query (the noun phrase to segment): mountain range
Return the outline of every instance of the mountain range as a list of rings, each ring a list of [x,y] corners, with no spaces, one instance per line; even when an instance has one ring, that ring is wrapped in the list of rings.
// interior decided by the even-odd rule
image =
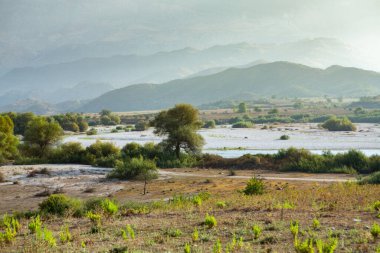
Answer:
[[[353,97],[366,96],[380,93],[380,73],[354,68],[335,65],[325,69],[315,68],[299,64],[282,61],[255,65],[247,68],[231,68],[215,74],[184,79],[175,80],[161,84],[137,84],[114,90],[90,101],[76,110],[83,112],[97,112],[105,108],[115,111],[149,110],[167,108],[179,103],[189,103],[195,105],[199,105],[213,102],[224,99],[238,99],[246,94],[252,94],[258,98],[275,95],[279,97],[308,97],[329,96],[336,97],[340,96]]]

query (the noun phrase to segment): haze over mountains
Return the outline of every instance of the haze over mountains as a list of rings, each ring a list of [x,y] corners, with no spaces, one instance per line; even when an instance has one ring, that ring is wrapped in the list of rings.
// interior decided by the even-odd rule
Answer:
[[[228,0],[210,0],[206,1],[192,0],[182,1],[160,0],[118,0],[102,1],[84,0],[80,1],[21,0],[17,1],[0,1],[0,110],[31,110],[50,113],[84,109],[97,97],[112,90],[142,83],[157,84],[173,81],[180,84],[182,79],[214,75],[233,67],[239,69],[254,67],[258,64],[285,61],[322,69],[335,65],[380,71],[380,35],[377,31],[380,23],[379,9],[380,3],[375,0],[338,0],[334,1],[322,0],[303,1],[299,0],[278,1],[240,0],[232,2]],[[267,94],[261,90],[270,82],[262,75],[262,86],[256,86],[255,94]],[[291,70],[287,74],[271,72],[271,75],[281,76],[286,86],[286,80],[293,78]],[[360,79],[358,84],[364,91],[353,95],[364,93],[375,84],[370,83],[370,88],[361,85],[366,82]],[[309,96],[310,87],[300,87],[305,90],[302,94]],[[235,75],[236,83],[241,79]],[[254,80],[258,74],[249,78]]]
[[[0,105],[0,110],[15,109],[25,110],[38,107],[38,112],[42,111],[41,104],[48,108],[47,112],[72,110],[72,108],[61,107],[71,103],[63,103],[58,107],[54,104],[70,101],[76,101],[76,105],[80,105],[114,88],[118,88],[138,83],[161,83],[172,80],[214,74],[235,66],[242,68],[256,65],[260,63],[278,61],[290,61],[314,67],[324,68],[336,64],[348,64],[354,65],[361,60],[356,57],[354,49],[337,40],[328,38],[319,38],[280,44],[254,44],[244,43],[215,46],[201,50],[190,48],[147,55],[120,55],[86,58],[69,62],[33,67],[16,68],[0,77],[0,94],[2,94]],[[134,110],[141,109],[134,106]]]

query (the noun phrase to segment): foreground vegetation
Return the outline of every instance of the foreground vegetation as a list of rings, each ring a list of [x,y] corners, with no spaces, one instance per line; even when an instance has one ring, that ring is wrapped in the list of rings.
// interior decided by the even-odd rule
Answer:
[[[186,195],[175,195],[168,201],[156,201],[145,203],[130,202],[120,203],[114,199],[100,198],[83,201],[62,195],[52,195],[40,203],[39,210],[24,212],[15,212],[11,215],[5,215],[0,225],[1,237],[0,241],[3,252],[39,252],[54,251],[77,252],[207,252],[378,252],[380,248],[379,234],[380,214],[379,186],[359,185],[353,183],[337,184],[297,184],[273,182],[263,182],[263,188],[257,188],[257,181],[250,181],[245,188],[242,184],[236,188],[227,188],[228,182],[218,181],[222,186],[219,191],[212,194],[199,191],[203,183],[194,179],[193,193]],[[248,194],[247,189],[251,189],[255,194]]]

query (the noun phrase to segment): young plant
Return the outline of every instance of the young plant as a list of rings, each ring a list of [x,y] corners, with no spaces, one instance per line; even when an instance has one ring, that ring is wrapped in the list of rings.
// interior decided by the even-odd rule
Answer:
[[[72,236],[69,230],[69,229],[68,225],[66,225],[62,227],[60,233],[59,232],[60,241],[63,243],[68,243],[72,241]]]
[[[290,230],[293,235],[294,238],[297,238],[299,231],[299,222],[297,221],[292,221],[290,224]]]
[[[100,232],[101,228],[101,215],[99,214],[92,213],[90,210],[88,213],[87,211],[86,217],[89,218],[92,223],[91,232],[92,233],[96,233]]]
[[[307,239],[304,241],[299,241],[298,238],[295,238],[294,243],[294,248],[296,252],[297,253],[314,253],[313,239]]]
[[[320,225],[321,227],[320,222],[317,218],[314,218],[312,223],[312,227],[315,231],[316,230],[320,229]]]
[[[202,205],[202,201],[201,197],[197,195],[198,196],[194,196],[193,198],[193,202],[197,207],[198,205],[198,207]]]
[[[370,232],[375,239],[379,237],[380,235],[380,225],[376,223],[375,222],[371,228]]]
[[[209,229],[214,227],[217,226],[217,222],[215,217],[213,216],[208,215],[210,214],[206,214],[206,215],[204,223]]]
[[[40,217],[38,214],[36,217],[32,218],[28,225],[28,228],[31,234],[37,233],[36,232],[41,230],[42,223],[40,219]]]
[[[184,247],[184,253],[191,253],[191,247],[189,243],[186,243]]]
[[[222,247],[221,243],[219,239],[218,238],[213,247],[213,253],[222,253]]]
[[[217,207],[223,209],[221,208],[225,208],[227,206],[226,203],[227,202],[222,201],[218,201],[216,204]]]
[[[256,224],[252,227],[252,230],[254,235],[254,239],[258,239],[262,232],[262,230],[260,226]]]
[[[53,235],[52,231],[48,230],[46,227],[44,227],[43,232],[43,239],[46,243],[47,242],[50,247],[54,247],[58,246],[56,244],[56,240],[54,236]]]
[[[127,240],[128,238],[133,239],[135,239],[135,232],[131,225],[129,224],[127,224],[125,229],[121,229],[121,234],[124,240]]]
[[[318,251],[318,253],[331,253],[335,252],[336,247],[337,249],[338,243],[338,239],[336,238],[331,238],[331,236],[327,242],[324,242],[320,239],[319,238],[316,242],[316,244]]]
[[[103,212],[108,216],[112,216],[116,214],[118,211],[118,205],[113,201],[109,199],[104,199],[101,203],[101,207]]]
[[[199,234],[197,228],[195,228],[192,234],[192,239],[194,242],[199,240]]]

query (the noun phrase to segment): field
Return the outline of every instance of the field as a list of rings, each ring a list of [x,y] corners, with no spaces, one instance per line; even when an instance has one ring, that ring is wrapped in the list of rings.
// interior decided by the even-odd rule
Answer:
[[[94,225],[87,217],[76,218],[68,212],[63,216],[42,215],[43,226],[52,231],[57,243],[56,247],[30,233],[27,226],[30,219],[20,218],[21,228],[12,244],[4,244],[3,252],[165,252],[184,252],[185,245],[189,246],[192,252],[295,252],[294,237],[290,229],[290,222],[299,221],[298,239],[299,244],[309,238],[325,241],[337,240],[336,252],[376,252],[380,244],[380,240],[374,238],[370,231],[375,222],[379,223],[378,212],[374,203],[379,200],[380,186],[360,185],[350,182],[356,178],[346,175],[286,173],[273,173],[266,171],[236,171],[236,175],[231,176],[228,171],[222,170],[177,169],[161,171],[159,179],[152,181],[148,186],[148,195],[142,195],[143,182],[103,182],[104,173],[94,172],[82,168],[82,173],[73,175],[65,180],[66,174],[57,175],[53,165],[45,166],[51,174],[39,174],[33,177],[24,176],[32,170],[41,170],[42,166],[36,168],[8,167],[7,177],[18,175],[17,184],[4,184],[0,186],[1,196],[1,214],[11,210],[25,211],[29,209],[35,210],[45,197],[36,197],[35,194],[47,189],[54,190],[54,179],[62,179],[59,192],[84,200],[100,196],[115,199],[119,204],[119,211],[112,216],[101,212],[101,223],[99,232],[92,232]],[[264,177],[265,194],[248,196],[240,192],[245,188],[249,178],[254,175]],[[72,238],[71,242],[61,242],[59,238],[66,223]],[[205,224],[206,214],[216,217],[216,226]],[[111,185],[119,186],[105,194]],[[32,183],[44,182],[45,188]],[[136,238],[131,238],[131,227]],[[253,229],[256,224],[256,237]],[[198,236],[193,233],[196,229]]]

